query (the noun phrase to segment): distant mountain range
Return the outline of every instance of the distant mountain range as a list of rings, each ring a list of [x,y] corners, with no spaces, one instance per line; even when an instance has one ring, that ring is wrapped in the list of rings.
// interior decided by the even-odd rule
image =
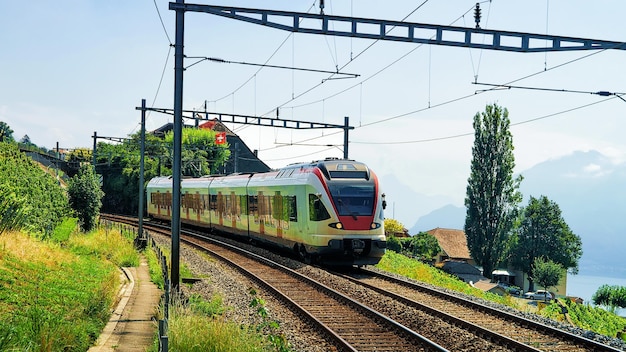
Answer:
[[[530,196],[537,197],[544,195],[559,205],[564,219],[574,233],[581,237],[583,244],[583,256],[579,264],[580,274],[626,278],[626,178],[626,164],[615,165],[606,157],[597,151],[576,152],[557,159],[545,161],[521,173],[524,178],[519,189],[525,197],[521,205],[526,206]],[[421,216],[409,230],[412,235],[438,227],[447,228],[463,229],[465,218],[465,208],[452,205],[448,203]],[[445,202],[445,198],[439,198],[420,196],[407,191],[401,191],[402,185],[396,182],[394,193],[413,197],[415,206],[413,213],[419,215],[418,206],[419,202]],[[388,207],[386,214],[390,215]]]

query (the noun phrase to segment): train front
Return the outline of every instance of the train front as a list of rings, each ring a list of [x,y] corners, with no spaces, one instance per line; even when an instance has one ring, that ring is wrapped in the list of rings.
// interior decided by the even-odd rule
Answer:
[[[385,254],[386,242],[384,231],[384,197],[381,192],[377,177],[365,164],[349,160],[327,160],[318,164],[316,170],[322,187],[321,192],[316,194],[317,200],[313,199],[311,213],[311,217],[318,220],[318,234],[323,237],[327,245],[326,249],[318,247],[321,262],[328,264],[345,265],[376,265]]]

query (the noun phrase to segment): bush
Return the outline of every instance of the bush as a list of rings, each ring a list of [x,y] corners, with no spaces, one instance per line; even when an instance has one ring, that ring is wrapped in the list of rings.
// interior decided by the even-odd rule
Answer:
[[[90,231],[95,227],[98,214],[102,205],[102,201],[103,193],[100,188],[98,180],[92,166],[88,164],[81,166],[78,174],[71,179],[68,186],[69,204],[76,214],[79,220],[81,227],[84,231]]]
[[[19,151],[15,144],[0,143],[0,231],[12,229],[24,229],[32,233],[40,235],[44,238],[48,237],[59,222],[69,214],[69,208],[67,198],[63,189],[59,187],[56,179],[40,168],[38,164]]]

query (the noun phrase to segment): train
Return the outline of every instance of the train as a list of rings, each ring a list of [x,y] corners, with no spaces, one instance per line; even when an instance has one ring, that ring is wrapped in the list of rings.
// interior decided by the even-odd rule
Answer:
[[[384,226],[385,195],[381,191],[377,176],[365,163],[352,160],[329,158],[323,160],[292,164],[277,170],[259,173],[243,173],[181,179],[181,200],[180,217],[182,223],[202,227],[213,231],[241,236],[255,242],[261,242],[292,251],[304,262],[326,265],[355,266],[375,265],[380,261],[386,251],[386,240]],[[146,185],[147,212],[149,217],[162,220],[171,221],[172,193],[172,176],[152,178]]]

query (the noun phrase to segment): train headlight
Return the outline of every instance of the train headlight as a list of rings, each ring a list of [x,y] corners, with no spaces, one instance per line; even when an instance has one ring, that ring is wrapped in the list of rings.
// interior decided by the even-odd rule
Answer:
[[[372,229],[377,229],[381,227],[381,225],[382,224],[378,223],[373,222],[373,224],[372,222],[370,226],[371,228]]]
[[[338,223],[332,223],[327,226],[337,229],[343,229],[343,226],[341,222],[336,222]]]

